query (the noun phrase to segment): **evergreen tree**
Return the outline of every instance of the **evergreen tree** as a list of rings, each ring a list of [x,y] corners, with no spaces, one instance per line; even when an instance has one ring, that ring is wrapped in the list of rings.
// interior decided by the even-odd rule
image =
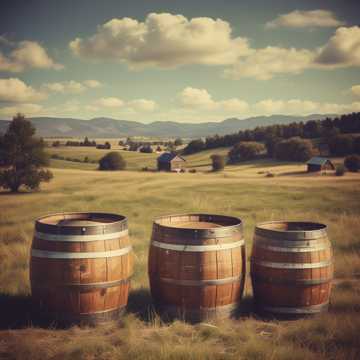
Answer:
[[[45,144],[43,140],[34,136],[36,131],[30,121],[26,120],[23,115],[17,114],[13,119],[4,135],[0,138],[0,163],[4,166],[0,173],[0,186],[13,192],[18,192],[19,188],[23,185],[29,189],[38,189],[41,181],[50,181],[53,176],[49,170],[43,169],[43,166],[48,166],[48,157],[44,150]]]

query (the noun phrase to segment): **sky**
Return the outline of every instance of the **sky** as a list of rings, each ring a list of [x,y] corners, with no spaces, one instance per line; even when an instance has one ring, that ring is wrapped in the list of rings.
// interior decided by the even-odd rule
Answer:
[[[274,0],[270,1],[208,0],[75,0],[2,0],[0,4],[0,119],[11,119],[18,111],[29,117],[46,116],[82,118],[109,117],[143,122],[164,121],[193,122],[221,121],[229,117],[246,118],[253,116],[278,114],[305,115],[317,113],[341,114],[360,110],[360,0],[354,0]]]

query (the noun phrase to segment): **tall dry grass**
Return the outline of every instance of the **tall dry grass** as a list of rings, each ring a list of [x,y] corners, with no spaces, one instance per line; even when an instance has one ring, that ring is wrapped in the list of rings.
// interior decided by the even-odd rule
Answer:
[[[317,179],[283,177],[268,179],[255,174],[260,170],[247,165],[221,174],[166,174],[131,172],[104,173],[72,169],[54,170],[55,178],[38,193],[13,195],[0,194],[0,358],[23,359],[253,359],[356,359],[359,353],[359,285],[353,278],[360,273],[360,204],[359,178],[334,179],[329,177]],[[243,310],[239,319],[192,325],[181,322],[165,323],[153,312],[147,277],[147,254],[153,218],[167,213],[199,212],[231,214],[242,218],[245,223],[245,235],[249,258],[254,226],[259,221],[284,219],[320,221],[329,225],[329,233],[334,249],[336,276],[347,280],[336,283],[330,312],[313,318],[296,321],[272,321],[262,319],[253,313],[251,307],[251,288],[248,280]],[[127,315],[118,323],[112,323],[94,328],[80,328],[60,329],[43,327],[31,318],[31,304],[29,296],[28,262],[34,221],[36,217],[49,213],[67,211],[92,211],[118,212],[128,216],[131,236],[136,256],[135,270]]]

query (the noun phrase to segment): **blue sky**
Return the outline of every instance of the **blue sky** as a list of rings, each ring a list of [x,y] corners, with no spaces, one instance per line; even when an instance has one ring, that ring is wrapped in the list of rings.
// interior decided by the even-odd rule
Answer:
[[[20,1],[2,2],[0,13],[0,118],[11,118],[18,110],[29,116],[73,117],[87,119],[102,116],[146,122],[170,120],[186,122],[220,121],[229,117],[245,118],[249,116],[279,114],[305,115],[312,113],[342,113],[360,110],[360,52],[359,1],[268,1],[158,0],[136,1],[92,0],[62,1],[46,0]]]

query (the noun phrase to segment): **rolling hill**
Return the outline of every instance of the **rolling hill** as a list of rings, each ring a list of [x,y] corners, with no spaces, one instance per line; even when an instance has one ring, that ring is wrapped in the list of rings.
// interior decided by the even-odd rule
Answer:
[[[94,138],[108,138],[132,136],[171,137],[176,137],[195,138],[218,134],[223,135],[237,132],[240,130],[252,129],[258,126],[263,126],[277,124],[287,124],[293,122],[316,120],[332,115],[326,115],[314,114],[302,117],[298,116],[277,115],[253,117],[241,120],[236,118],[227,119],[221,122],[189,123],[181,123],[170,121],[158,121],[147,124],[135,121],[121,120],[103,117],[86,120],[71,118],[39,117],[29,118],[35,126],[37,130],[37,134],[44,137],[73,137],[86,136]],[[0,132],[4,132],[8,125],[9,121],[4,120],[0,120]]]

